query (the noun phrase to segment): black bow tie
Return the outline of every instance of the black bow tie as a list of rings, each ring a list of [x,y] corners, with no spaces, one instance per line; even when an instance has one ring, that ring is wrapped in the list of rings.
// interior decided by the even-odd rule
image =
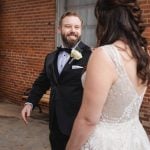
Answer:
[[[60,52],[64,51],[70,54],[72,49],[71,48],[67,48],[57,47],[59,53]]]

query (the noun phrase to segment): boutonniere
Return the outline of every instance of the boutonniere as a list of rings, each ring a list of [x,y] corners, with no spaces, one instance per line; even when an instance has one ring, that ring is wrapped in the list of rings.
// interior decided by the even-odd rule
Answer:
[[[70,56],[72,57],[71,62],[70,60],[69,64],[74,60],[79,60],[83,57],[82,56],[81,52],[77,51],[79,50],[73,49],[72,48]]]
[[[72,49],[71,53],[71,57],[77,60],[81,59],[82,58],[82,54],[77,50],[76,49]]]

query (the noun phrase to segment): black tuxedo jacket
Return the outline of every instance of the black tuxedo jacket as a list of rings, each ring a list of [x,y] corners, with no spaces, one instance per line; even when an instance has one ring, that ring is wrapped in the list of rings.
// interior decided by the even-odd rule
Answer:
[[[49,106],[50,108],[49,116],[50,114],[50,130],[55,115],[55,117],[56,117],[60,131],[64,134],[66,135],[70,135],[73,123],[76,116],[79,110],[81,103],[82,98],[83,90],[81,82],[81,76],[84,71],[85,71],[89,57],[91,53],[91,49],[86,45],[84,43],[80,42],[77,47],[76,49],[77,49],[81,52],[82,56],[83,57],[79,60],[75,60],[75,58],[72,62],[71,57],[64,67],[64,68],[59,76],[59,74],[57,68],[57,63],[58,51],[56,50],[55,52],[48,54],[45,60],[44,67],[42,72],[36,80],[33,85],[32,89],[30,93],[27,101],[32,103],[34,107],[36,104],[37,106],[37,104],[44,93],[50,88],[51,88],[50,102]],[[77,67],[75,66],[81,66],[79,67],[75,68]]]

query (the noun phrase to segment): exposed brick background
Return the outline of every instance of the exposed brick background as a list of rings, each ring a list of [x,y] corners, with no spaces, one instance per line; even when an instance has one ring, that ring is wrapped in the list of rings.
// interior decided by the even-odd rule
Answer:
[[[147,91],[144,97],[144,101],[143,101],[140,113],[141,120],[143,125],[144,125],[145,128],[149,135],[150,133],[150,86],[147,90]],[[149,52],[150,50],[150,0],[142,0],[140,5],[143,11],[143,17],[146,24],[146,29],[144,35],[148,40],[149,46]]]
[[[0,63],[0,96],[5,97],[15,102],[19,103],[23,100],[21,98],[25,90],[30,87],[42,68],[44,59],[47,53],[54,50],[55,44],[55,25],[56,7],[55,0],[1,0],[0,3]]]
[[[54,50],[55,44],[55,32],[56,24],[55,26],[56,8],[56,4],[55,0],[1,0],[0,3],[0,94],[1,98],[6,98],[18,104],[23,103],[22,96],[26,89],[30,87],[42,68],[43,62],[46,55],[50,51]],[[150,87],[146,93],[142,106],[140,114],[142,122],[147,132],[150,134]],[[140,3],[142,9],[144,13],[143,17],[146,23],[147,28],[144,34],[147,38],[150,46],[150,0],[141,0]],[[46,107],[45,105],[42,106]]]

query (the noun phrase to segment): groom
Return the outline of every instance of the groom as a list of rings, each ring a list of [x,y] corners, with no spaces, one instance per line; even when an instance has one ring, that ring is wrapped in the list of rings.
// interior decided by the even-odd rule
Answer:
[[[28,122],[28,118],[30,115],[32,108],[37,105],[40,99],[45,92],[50,88],[51,88],[50,102],[49,107],[49,111],[50,121],[49,125],[50,129],[50,141],[52,150],[64,150],[70,135],[74,120],[77,114],[80,107],[82,98],[83,90],[81,82],[81,78],[82,74],[85,70],[89,57],[91,53],[91,49],[81,41],[81,34],[83,22],[78,14],[74,12],[66,12],[61,18],[59,24],[59,30],[62,39],[62,43],[61,47],[58,47],[57,50],[47,55],[45,59],[44,67],[42,72],[39,76],[34,83],[26,104],[22,110],[22,117],[26,124]]]

